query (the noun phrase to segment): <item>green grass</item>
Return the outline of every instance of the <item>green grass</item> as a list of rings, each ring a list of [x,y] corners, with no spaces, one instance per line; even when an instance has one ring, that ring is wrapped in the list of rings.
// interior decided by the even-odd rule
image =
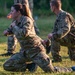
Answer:
[[[75,75],[75,72],[71,73],[45,73],[38,67],[37,71],[33,73],[29,73],[28,71],[21,73],[23,72],[14,72],[16,73],[12,72],[9,72],[4,70],[3,67],[3,63],[9,58],[11,57],[4,57],[0,56],[0,75]],[[36,22],[40,30],[40,35],[39,36],[44,39],[46,39],[49,32],[50,33],[52,31],[54,22],[55,20],[55,16],[49,16],[51,17],[46,17],[38,18],[38,20]],[[5,53],[7,48],[7,36],[6,38],[3,34],[3,32],[10,24],[11,22],[12,21],[5,18],[0,18],[0,54]],[[53,63],[54,66],[68,67],[72,67],[70,66],[75,65],[75,62],[71,61],[69,58],[68,53],[67,55],[68,51],[66,47],[61,47],[61,49],[60,53],[62,57],[63,61],[60,63]],[[19,51],[19,43],[18,45],[15,52]],[[52,60],[52,57],[50,53],[49,55]]]

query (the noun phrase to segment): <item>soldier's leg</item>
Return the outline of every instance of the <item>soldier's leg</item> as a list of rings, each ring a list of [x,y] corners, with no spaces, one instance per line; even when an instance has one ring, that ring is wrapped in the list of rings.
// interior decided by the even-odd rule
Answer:
[[[8,71],[12,71],[16,72],[20,71],[19,72],[27,70],[26,69],[26,63],[25,62],[27,58],[24,58],[26,57],[22,54],[24,53],[18,53],[14,54],[12,57],[11,55],[11,59],[10,57],[3,65],[3,68]]]
[[[62,60],[60,55],[59,54],[60,48],[60,44],[54,40],[52,40],[51,43],[51,52],[54,60],[52,61],[55,62],[61,62]]]
[[[68,52],[69,56],[72,61],[75,61],[75,47],[68,47]]]
[[[8,42],[7,47],[8,45],[8,51],[9,53],[13,53],[14,49],[15,50],[17,42],[17,40],[15,36],[15,35],[11,36],[8,36]]]
[[[33,58],[33,62],[35,63],[46,72],[54,72],[54,68],[50,59],[49,60],[49,56],[44,52],[41,52]]]
[[[8,48],[7,47],[7,52],[3,54],[0,55],[2,56],[8,56],[12,55],[14,50],[15,50],[17,42],[17,40],[15,36],[8,36],[8,40],[7,44]]]
[[[61,72],[59,73],[63,72],[64,73],[69,72],[73,72],[75,70],[73,70],[75,67],[54,67],[56,73],[57,72]]]
[[[30,72],[32,72],[36,71],[37,67],[37,64],[33,63],[29,64],[27,64],[27,68],[28,68]],[[48,39],[47,39],[45,47],[46,49],[46,53],[49,54],[50,52],[51,41]]]
[[[53,67],[52,63],[48,56],[47,56],[45,52],[41,52],[33,59],[33,63],[34,62],[41,68],[46,72],[66,72],[64,73],[69,72],[75,71],[75,66],[67,68],[68,67]]]
[[[46,72],[70,72],[75,71],[75,66],[71,67],[66,68],[68,67],[53,67],[51,60],[50,61],[49,56],[47,56],[45,52],[41,52],[33,59],[33,63],[34,62],[41,68]]]

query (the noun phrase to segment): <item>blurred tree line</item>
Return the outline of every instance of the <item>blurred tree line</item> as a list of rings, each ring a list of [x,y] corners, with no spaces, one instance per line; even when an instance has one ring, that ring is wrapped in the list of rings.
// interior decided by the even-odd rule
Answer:
[[[0,17],[6,16],[9,12],[10,10],[10,8],[13,4],[13,0],[0,0]]]
[[[43,15],[47,15],[47,16],[53,13],[50,11],[50,5],[49,4],[50,0],[33,0],[34,2],[34,15],[41,15],[39,16]],[[6,16],[10,10],[10,8],[13,4],[14,0],[0,0],[0,16]],[[63,9],[71,13],[74,13],[75,12],[74,8],[75,10],[75,3],[74,5],[75,0],[61,0],[62,2],[62,9]]]
[[[53,14],[50,10],[50,0],[34,0],[34,8],[35,12],[34,13],[39,15],[43,14],[41,15],[48,15]],[[75,12],[75,0],[61,0],[62,4],[62,9],[68,12],[73,13]]]

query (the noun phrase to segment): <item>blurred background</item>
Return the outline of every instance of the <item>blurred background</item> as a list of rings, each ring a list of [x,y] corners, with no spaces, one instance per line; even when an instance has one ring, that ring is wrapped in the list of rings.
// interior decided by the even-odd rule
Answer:
[[[38,16],[46,16],[53,15],[53,14],[50,10],[49,1],[51,0],[33,0],[34,4],[34,17],[35,15],[37,19]],[[6,16],[9,12],[11,7],[13,4],[13,0],[0,0],[0,17],[6,17]],[[62,2],[62,8],[67,11],[71,13],[72,14],[74,14],[75,10],[75,0],[61,0]]]
[[[34,4],[34,6],[33,15],[37,25],[40,31],[40,34],[37,34],[43,39],[47,39],[47,35],[51,32],[52,32],[53,27],[56,17],[56,15],[55,15],[51,12],[49,2],[51,0],[33,0]],[[12,21],[12,19],[9,19],[9,21],[6,17],[7,15],[10,11],[11,6],[14,4],[14,0],[0,0],[0,54],[6,53],[7,51],[7,42],[8,38],[3,35],[3,31],[7,29],[10,25]],[[39,75],[37,74],[42,75],[75,75],[75,72],[73,73],[74,72],[70,73],[54,73],[48,74],[50,73],[45,73],[41,70],[42,69],[38,67],[37,71],[34,73],[26,72],[22,74],[21,72],[16,73],[18,72],[12,73],[14,72],[8,72],[3,69],[3,64],[9,57],[4,56],[6,57],[4,57],[0,56],[0,75]],[[54,66],[59,66],[64,67],[62,66],[66,67],[70,67],[74,65],[75,65],[75,62],[71,61],[69,58],[68,53],[68,49],[66,47],[62,46],[61,49],[60,53],[62,57],[63,61],[60,63],[53,63]],[[74,17],[75,19],[75,0],[61,0],[62,2],[62,9],[72,14]],[[18,46],[17,46],[15,51],[14,52],[14,53],[18,52],[20,48],[19,43]],[[50,53],[49,55],[52,60],[52,57]]]

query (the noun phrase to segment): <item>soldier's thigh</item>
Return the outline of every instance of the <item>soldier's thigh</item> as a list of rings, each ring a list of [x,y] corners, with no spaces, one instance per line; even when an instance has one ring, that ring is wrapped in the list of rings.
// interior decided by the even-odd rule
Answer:
[[[25,59],[22,53],[17,53],[10,58],[3,64],[3,68],[8,71],[21,71],[23,69],[25,72],[26,66]]]
[[[44,67],[50,64],[50,60],[48,55],[44,52],[40,52],[33,60],[33,62],[34,62],[40,66],[42,68],[46,68]]]
[[[25,62],[26,60],[26,59],[22,53],[17,53],[15,54],[8,59],[5,63],[5,64],[10,66],[16,64],[20,64]]]

